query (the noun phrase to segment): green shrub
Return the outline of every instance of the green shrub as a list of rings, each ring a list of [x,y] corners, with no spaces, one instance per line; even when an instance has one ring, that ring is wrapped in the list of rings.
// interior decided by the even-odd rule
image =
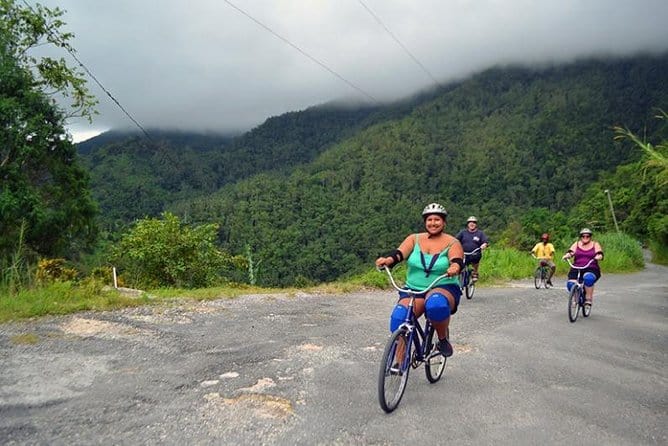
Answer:
[[[40,259],[37,266],[36,279],[38,283],[46,283],[58,281],[64,282],[65,281],[72,281],[76,279],[78,275],[77,269],[66,267],[66,260],[62,258],[56,258],[54,259]]]
[[[151,218],[140,220],[130,231],[122,237],[114,255],[114,261],[123,271],[123,278],[134,286],[144,288],[171,287],[193,288],[211,286],[222,283],[226,280],[226,273],[237,268],[240,260],[220,250],[215,245],[218,228],[218,224],[208,224],[195,227],[190,227],[181,223],[178,217],[170,213],[164,213],[161,219]]]

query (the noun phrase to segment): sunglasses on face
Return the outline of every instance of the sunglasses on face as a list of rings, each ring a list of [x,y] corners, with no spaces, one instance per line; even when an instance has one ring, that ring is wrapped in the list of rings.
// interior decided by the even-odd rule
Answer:
[[[581,235],[581,238],[591,238],[591,235]]]

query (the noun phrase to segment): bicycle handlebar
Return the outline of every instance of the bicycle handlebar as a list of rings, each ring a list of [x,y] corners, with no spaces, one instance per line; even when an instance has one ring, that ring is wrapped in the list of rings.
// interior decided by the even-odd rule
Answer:
[[[592,258],[585,266],[579,267],[575,266],[571,263],[570,259],[562,259],[569,264],[571,268],[581,270],[585,269],[591,265],[591,263],[596,259]]]
[[[387,274],[393,287],[398,291],[401,292],[416,294],[420,294],[424,293],[428,291],[439,281],[444,278],[451,277],[448,273],[441,275],[434,279],[432,283],[422,290],[414,290],[406,288],[399,287],[396,283],[389,268],[387,266],[383,266],[377,269],[380,271],[384,269]]]
[[[482,249],[480,248],[482,247],[479,247],[474,250],[470,252],[464,252],[464,255],[470,255],[474,254]]]

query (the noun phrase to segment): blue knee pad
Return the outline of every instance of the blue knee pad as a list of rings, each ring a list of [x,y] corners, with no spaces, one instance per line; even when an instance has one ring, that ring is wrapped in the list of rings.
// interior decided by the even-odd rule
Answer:
[[[433,322],[440,322],[445,320],[451,315],[451,311],[448,299],[442,294],[437,292],[430,295],[425,304],[425,312],[428,319]]]
[[[404,322],[407,315],[407,308],[399,304],[396,304],[391,314],[390,321],[390,332],[393,332]]]
[[[569,293],[575,284],[575,282],[571,281],[567,281],[566,286]]]
[[[586,272],[583,276],[583,281],[585,286],[589,287],[593,286],[596,280],[596,276],[594,273],[590,272]]]

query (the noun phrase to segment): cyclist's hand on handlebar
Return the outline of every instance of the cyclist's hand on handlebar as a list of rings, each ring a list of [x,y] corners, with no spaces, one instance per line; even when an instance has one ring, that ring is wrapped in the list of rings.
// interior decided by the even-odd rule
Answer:
[[[375,264],[377,268],[388,267],[389,267],[394,263],[394,259],[391,257],[380,257],[376,259]]]
[[[460,273],[458,266],[450,266],[447,270],[446,272],[447,276],[451,277],[456,276]]]

